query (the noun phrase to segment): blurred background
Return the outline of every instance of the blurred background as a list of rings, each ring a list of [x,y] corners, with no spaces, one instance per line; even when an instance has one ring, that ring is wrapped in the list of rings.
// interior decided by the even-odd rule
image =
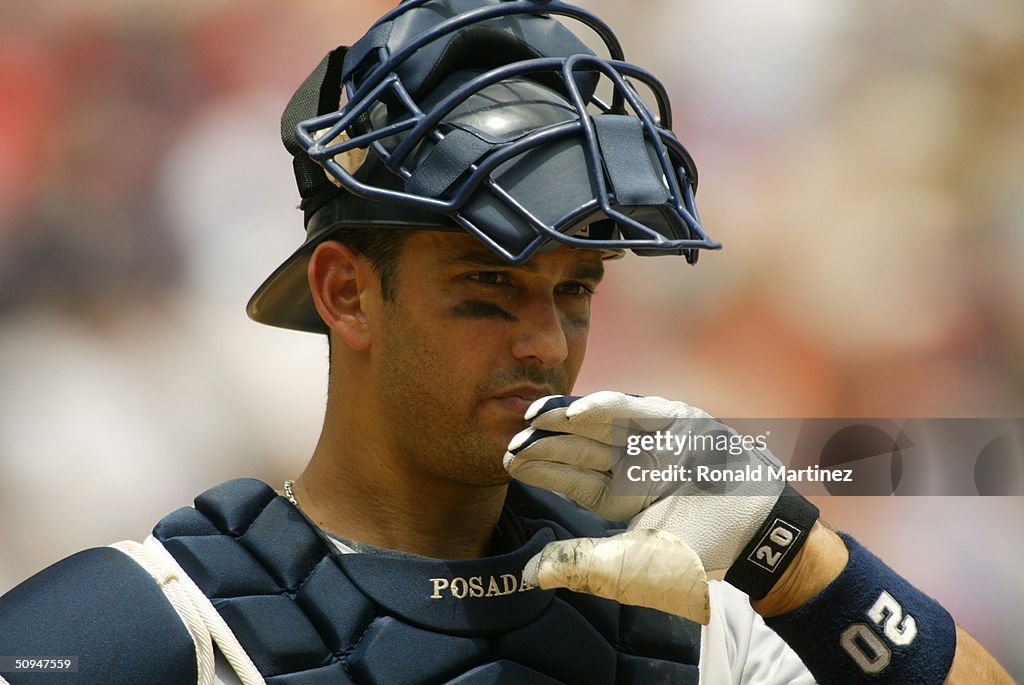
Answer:
[[[0,5],[0,592],[80,548],[145,536],[155,521],[216,482],[244,474],[275,484],[299,474],[318,436],[325,394],[326,344],[318,336],[274,330],[248,322],[242,309],[251,292],[303,238],[289,158],[279,143],[279,115],[291,93],[330,48],[355,41],[393,1],[253,0],[10,0]],[[628,59],[657,73],[674,97],[675,131],[696,159],[702,176],[697,199],[706,229],[726,246],[689,268],[679,259],[630,257],[614,265],[598,296],[588,361],[578,391],[611,388],[677,398],[730,417],[1024,417],[1024,192],[1024,5],[1017,0],[910,0],[900,3],[863,3],[852,0],[584,0],[617,30]],[[953,612],[1016,676],[1024,679],[1024,581],[1019,540],[1024,518],[1021,497],[820,497],[824,517],[857,537]]]

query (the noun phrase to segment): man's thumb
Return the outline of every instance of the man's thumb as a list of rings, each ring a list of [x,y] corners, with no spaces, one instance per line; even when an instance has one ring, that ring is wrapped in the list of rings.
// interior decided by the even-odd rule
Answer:
[[[679,537],[662,530],[633,530],[607,538],[580,538],[551,542],[528,562],[523,572],[523,581],[544,589],[562,588],[595,595],[627,604],[647,607],[669,612],[705,625],[709,621],[710,613],[706,572],[697,554]]]

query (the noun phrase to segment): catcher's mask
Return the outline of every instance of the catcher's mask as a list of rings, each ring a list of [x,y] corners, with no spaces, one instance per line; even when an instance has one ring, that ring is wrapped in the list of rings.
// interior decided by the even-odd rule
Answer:
[[[314,246],[348,227],[468,231],[511,264],[522,263],[537,251],[562,244],[600,250],[617,257],[627,248],[640,255],[679,254],[695,264],[699,248],[720,248],[702,229],[694,203],[697,172],[691,157],[672,132],[668,94],[651,73],[625,62],[619,42],[606,24],[590,12],[556,0],[406,0],[379,20],[355,46],[333,50],[294,94],[282,117],[282,138],[292,155],[308,237],[301,247],[262,284],[248,303],[248,316],[268,325],[318,332],[326,330],[313,305],[305,271]],[[575,19],[598,36],[610,58],[599,57],[553,15]]]

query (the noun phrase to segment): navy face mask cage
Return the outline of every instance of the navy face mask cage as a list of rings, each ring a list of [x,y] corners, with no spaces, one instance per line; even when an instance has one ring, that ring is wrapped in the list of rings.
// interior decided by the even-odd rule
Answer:
[[[694,202],[698,174],[693,159],[671,131],[671,108],[665,89],[652,74],[625,61],[618,41],[608,25],[591,13],[558,0],[406,0],[379,20],[356,45],[331,52],[293,96],[282,118],[282,139],[292,156],[306,220],[307,241],[254,293],[247,310],[251,318],[271,325],[321,332],[325,329],[312,304],[304,268],[315,245],[346,226],[467,231],[513,265],[560,244],[602,250],[614,257],[629,249],[640,255],[681,254],[690,264],[697,262],[698,250],[722,247],[703,232]],[[600,39],[609,58],[600,58],[555,17],[566,17],[589,28]]]
[[[299,145],[345,189],[360,197],[442,215],[473,234],[511,263],[521,263],[550,240],[580,248],[631,249],[640,254],[683,254],[691,264],[697,260],[696,248],[718,248],[701,227],[694,202],[697,173],[692,159],[670,130],[671,114],[667,93],[651,73],[621,60],[622,51],[610,29],[592,13],[557,1],[518,0],[491,3],[426,0],[408,0],[383,18],[345,55],[343,80],[348,102],[343,109],[299,122],[295,134]],[[455,53],[477,47],[476,57],[487,52],[485,43],[504,33],[508,43],[518,29],[521,55],[533,51],[540,56],[497,66],[482,72],[464,69]],[[371,184],[338,161],[338,156],[367,147],[402,184]],[[510,136],[486,128],[489,119],[499,127],[530,116],[524,111],[537,107],[563,110],[563,120]],[[572,33],[548,15],[565,15],[591,27],[604,40],[612,59],[601,59],[585,48]],[[485,96],[498,87],[527,97],[497,105]],[[602,103],[593,95],[597,80],[602,77],[612,83],[611,103]],[[474,96],[482,100],[473,126],[458,114]],[[629,81],[645,84],[659,109],[653,114]],[[564,46],[576,51],[572,54],[546,56]],[[435,23],[425,26],[421,15],[429,12]],[[430,84],[432,75],[439,72],[447,79]],[[452,16],[457,4],[473,8]],[[573,235],[583,226],[593,226],[582,235]]]

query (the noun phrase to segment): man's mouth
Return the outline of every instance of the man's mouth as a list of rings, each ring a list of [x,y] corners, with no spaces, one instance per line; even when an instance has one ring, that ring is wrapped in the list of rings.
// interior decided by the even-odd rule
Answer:
[[[557,393],[549,387],[544,387],[529,385],[522,385],[502,390],[494,395],[493,399],[501,403],[522,418],[528,409],[537,399]]]

